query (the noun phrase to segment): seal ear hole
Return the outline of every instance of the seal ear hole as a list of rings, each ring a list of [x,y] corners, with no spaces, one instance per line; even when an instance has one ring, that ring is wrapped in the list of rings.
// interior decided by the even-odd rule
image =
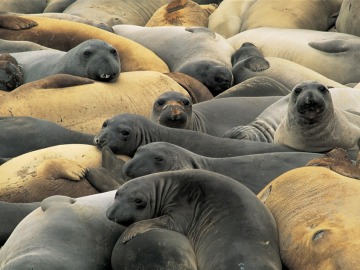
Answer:
[[[294,89],[294,93],[295,95],[299,95],[302,91],[302,90],[303,89],[298,87]]]
[[[312,238],[313,241],[319,240],[319,239],[323,238],[326,232],[326,230],[317,230],[319,231],[315,232]]]
[[[187,107],[188,106],[190,105],[190,101],[186,99],[186,100],[183,101],[183,105]]]
[[[136,203],[136,208],[139,209],[143,209],[147,206],[147,202],[142,200],[143,199],[137,198],[133,201]]]

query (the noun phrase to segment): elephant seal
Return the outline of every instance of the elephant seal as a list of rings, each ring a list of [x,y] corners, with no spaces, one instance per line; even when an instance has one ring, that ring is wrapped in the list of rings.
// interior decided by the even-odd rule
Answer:
[[[150,118],[151,120],[164,126],[192,130],[197,131],[220,137],[230,128],[241,124],[246,124],[250,122],[267,107],[274,102],[280,99],[280,97],[254,98],[249,97],[245,98],[219,99],[206,101],[193,105],[190,99],[182,93],[172,91],[163,93],[155,100]],[[243,115],[239,120],[238,115]]]
[[[51,50],[46,50],[26,52],[14,53],[12,55],[19,63],[24,74],[24,81],[25,83],[37,80],[55,74],[66,74],[88,78],[99,81],[112,82],[118,79],[121,71],[121,67],[119,55],[116,49],[111,45],[101,40],[95,39],[92,39],[85,41],[67,52]]]
[[[169,77],[161,73],[152,71],[139,71],[137,72],[126,72],[122,74],[120,79],[112,83],[93,81],[89,79],[80,77],[62,74],[53,75],[40,80],[28,83],[21,86],[16,89],[1,96],[0,103],[0,115],[7,116],[19,116],[30,115],[34,117],[48,120],[69,129],[86,133],[95,134],[105,119],[124,112],[137,113],[148,117],[151,111],[154,100],[162,93],[168,91],[177,91],[187,93],[182,87]]]
[[[202,6],[190,0],[173,0],[168,4],[161,7],[154,13],[145,25],[145,26],[149,27],[160,26],[197,26],[208,27],[208,18],[211,13],[211,10],[209,13],[209,9],[203,9]],[[213,8],[212,12],[216,9],[216,5],[210,6],[209,4],[207,7]]]
[[[3,269],[76,269],[111,269],[111,254],[114,246],[118,238],[125,228],[107,219],[105,213],[114,195],[114,191],[75,199],[65,196],[52,196],[47,198],[42,201],[40,207],[35,210],[25,217],[18,225],[0,251],[0,268]]]
[[[330,150],[336,147],[343,148],[347,150],[355,147],[360,148],[360,116],[334,108],[330,92],[327,87],[319,83],[306,81],[297,85],[291,93],[286,116],[280,123],[274,134],[274,143],[286,145],[297,150],[321,152]]]
[[[29,214],[34,210],[40,206],[40,202],[30,203],[12,203],[4,202],[0,201],[0,217],[2,221],[0,227],[0,247],[3,246],[17,225]]]
[[[262,27],[242,32],[226,40],[237,50],[245,42],[251,42],[260,50],[265,57],[274,57],[283,58],[295,62],[321,74],[322,75],[341,84],[354,83],[359,81],[360,73],[353,69],[354,63],[359,62],[359,48],[360,40],[355,36],[348,34],[333,32],[325,32],[303,29],[284,29],[278,28]]]
[[[62,195],[76,197],[91,195],[99,192],[84,178],[86,169],[90,167],[97,167],[101,166],[101,152],[95,146],[78,144],[65,144],[46,148],[34,151],[21,155],[10,160],[0,166],[0,201],[13,202],[33,202],[40,201],[52,195]]]
[[[0,53],[12,53],[30,51],[37,50],[41,50],[50,49],[48,48],[40,45],[33,42],[25,41],[15,41],[0,39]]]
[[[17,30],[11,30],[0,28],[0,36],[2,39],[18,41],[30,41],[46,47],[63,51],[68,51],[85,41],[91,39],[99,39],[112,45],[118,51],[122,64],[121,68],[123,72],[132,71],[150,71],[169,72],[167,65],[153,52],[137,43],[104,30],[81,23],[76,22],[43,17],[37,17],[33,15],[23,15],[17,17],[28,19],[35,22],[38,26],[27,29]]]
[[[139,43],[157,54],[169,67],[170,71],[181,72],[193,77],[203,83],[211,92],[215,96],[232,86],[233,80],[233,76],[231,72],[231,56],[234,52],[234,50],[223,37],[204,27],[189,27],[173,26],[151,27],[145,27],[130,25],[117,25],[113,27],[115,33]],[[162,44],[167,44],[166,49]]]
[[[119,2],[118,0],[77,0],[67,7],[62,13],[74,15],[95,21],[99,21],[107,24],[111,26],[123,24],[132,25],[139,25],[144,26],[157,9],[168,3],[166,0],[148,0],[140,2],[136,0],[124,1]]]
[[[6,91],[10,91],[16,88],[22,84],[23,82],[23,75],[22,71],[19,66],[17,60],[11,56],[12,55],[5,53],[7,54],[1,54],[0,57],[0,90]]]
[[[116,154],[126,155],[132,157],[135,153],[137,148],[142,145],[157,141],[163,141],[175,144],[201,155],[212,157],[220,157],[244,155],[269,152],[289,152],[290,148],[279,145],[241,140],[235,140],[216,137],[203,133],[190,130],[178,129],[169,128],[156,123],[143,116],[134,114],[120,114],[109,119],[104,122],[101,129],[94,138],[95,144],[100,148],[107,146]]]
[[[310,69],[291,61],[285,59],[274,57],[264,57],[257,47],[253,44],[249,42],[245,42],[241,46],[235,53],[232,58],[232,63],[233,65],[232,72],[234,76],[234,84],[240,83],[247,79],[260,76],[264,76],[272,78],[284,85],[289,89],[293,89],[297,84],[307,80],[312,80],[334,87],[347,87],[316,72]]]
[[[285,96],[291,92],[291,90],[278,81],[266,76],[256,76],[243,81],[243,82],[236,84],[215,97],[215,99],[231,97],[255,97],[276,96]]]
[[[77,0],[48,0],[47,3],[46,7],[43,12],[44,13],[61,13],[70,5],[76,1]]]
[[[338,13],[341,6],[342,0],[326,0],[328,1],[318,0],[311,1],[305,6],[301,1],[295,0],[288,0],[266,1],[257,0],[251,4],[241,18],[241,23],[240,32],[242,32],[251,29],[262,27],[309,29],[320,31],[326,31],[333,27],[335,24]]]
[[[185,270],[197,270],[197,259],[192,246],[188,238],[184,235],[175,231],[160,228],[151,230],[139,235],[125,244],[119,240],[115,245],[112,254],[111,261],[112,269],[121,270],[139,269],[156,270],[163,269],[172,270],[176,270],[180,269]]]
[[[223,158],[211,158],[199,155],[176,145],[163,142],[154,142],[138,148],[133,158],[126,162],[122,170],[126,179],[131,179],[149,174],[166,171],[172,171],[186,169],[195,169],[206,170],[222,174],[230,177],[244,185],[257,195],[264,187],[274,179],[283,173],[294,168],[303,166],[311,160],[321,157],[321,154],[292,152],[284,153],[269,153]]]
[[[52,146],[64,144],[86,144],[90,145],[93,144],[93,139],[94,135],[71,130],[65,128],[50,121],[45,120],[32,117],[21,116],[15,117],[0,117],[0,153],[3,158],[10,158],[25,154],[25,153]]]
[[[350,269],[359,264],[360,260],[353,252],[360,250],[360,244],[357,237],[359,233],[359,210],[358,206],[360,191],[360,184],[358,180],[346,177],[323,167],[302,167],[287,172],[275,179],[258,194],[258,198],[270,209],[276,221],[279,233],[281,260],[288,269],[336,269],[340,266],[344,269]]]
[[[252,122],[244,126],[235,127],[226,132],[223,137],[242,139],[266,142],[272,143],[274,140],[274,134],[281,122],[286,116],[291,93],[271,105],[267,108]],[[328,88],[331,94],[331,98],[335,108],[338,110],[346,111],[350,112],[356,116],[360,114],[358,105],[360,101],[360,92],[352,88]],[[312,82],[310,82],[308,87],[311,87]],[[304,82],[305,85],[308,82]]]
[[[360,32],[358,27],[355,26],[358,25],[359,20],[357,15],[360,9],[360,4],[358,1],[354,0],[343,0],[336,22],[336,29],[338,32],[350,34],[357,36],[360,36]]]
[[[276,224],[270,212],[256,197],[251,191],[231,178],[211,172],[199,170],[184,170],[173,172],[165,172],[137,178],[126,183],[117,190],[114,201],[108,209],[106,214],[108,218],[124,226],[129,226],[121,236],[122,242],[127,242],[141,234],[152,229],[161,228],[176,231],[187,236],[194,249],[199,269],[234,269],[241,264],[244,268],[261,269],[278,269],[282,267],[278,252],[278,245]]]
[[[209,16],[209,22],[208,27],[213,31],[225,37],[225,38],[229,38],[239,33],[241,26],[242,22],[242,18],[248,9],[256,0],[223,0],[219,5],[217,9]]]

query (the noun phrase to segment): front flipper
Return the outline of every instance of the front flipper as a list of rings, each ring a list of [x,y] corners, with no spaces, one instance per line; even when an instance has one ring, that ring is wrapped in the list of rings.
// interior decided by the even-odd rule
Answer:
[[[244,62],[244,67],[252,71],[253,72],[258,72],[262,71],[267,70],[270,66],[269,62],[264,58],[259,56],[253,56],[251,57],[250,57],[245,60],[243,60]]]
[[[228,138],[242,140],[258,141],[272,143],[274,139],[270,136],[266,136],[262,131],[255,127],[251,126],[245,126],[237,126],[230,129],[221,137]]]
[[[86,180],[94,187],[100,192],[105,192],[115,190],[119,188],[122,184],[118,183],[120,182],[115,181],[111,173],[106,169],[102,167],[98,168],[89,168],[86,173],[85,176]]]
[[[110,148],[108,146],[104,146],[102,149],[102,167],[108,170],[111,174],[115,181],[116,181],[120,184],[122,184],[126,181],[123,180],[125,179],[123,174],[122,169],[125,163],[125,161],[121,159],[117,158]]]
[[[75,161],[62,158],[56,158],[52,159],[46,160],[39,165],[36,170],[37,177],[42,177],[48,179],[57,179],[61,178],[74,181],[78,181],[82,179],[85,175],[86,169],[81,166],[80,164]]]
[[[328,53],[341,53],[349,51],[350,47],[349,46],[349,40],[340,39],[336,39],[334,40],[316,41],[312,41],[308,43],[309,46],[320,51]]]
[[[7,14],[4,14],[0,15],[0,28],[2,28],[10,30],[18,30],[27,29],[38,25],[37,22],[34,21],[26,18],[23,18],[19,16]]]
[[[120,237],[122,242],[125,243],[129,241],[138,235],[147,232],[147,231],[159,228],[166,229],[171,229],[169,225],[170,217],[168,216],[163,216],[152,219],[144,220],[143,220],[136,222],[131,225],[124,231]]]
[[[88,78],[84,78],[82,77],[65,74],[55,74],[36,81],[30,83],[35,85],[37,89],[38,88],[46,89],[59,88],[63,88],[82,85],[91,84],[95,83],[94,82],[94,81]]]

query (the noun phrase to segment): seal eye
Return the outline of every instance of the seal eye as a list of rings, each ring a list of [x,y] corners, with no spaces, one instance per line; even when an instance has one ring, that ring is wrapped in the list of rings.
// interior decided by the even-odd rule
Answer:
[[[121,133],[122,135],[127,136],[131,133],[127,130],[122,130]]]
[[[186,106],[186,107],[190,105],[190,101],[186,99],[186,100],[183,101],[184,106]]]
[[[302,91],[302,89],[300,88],[295,88],[294,90],[294,94],[297,95],[299,95]]]
[[[89,58],[92,54],[92,52],[90,51],[86,51],[82,54],[87,58]]]
[[[325,94],[327,92],[327,88],[324,86],[319,86],[318,89],[320,92],[320,93]]]
[[[165,101],[162,99],[158,99],[157,102],[158,105],[160,106],[164,105]]]
[[[140,199],[141,198],[137,198],[133,201],[136,203],[136,208],[138,209],[142,209],[146,207],[147,203],[147,202]]]
[[[105,121],[102,126],[102,128],[106,128],[108,124],[107,125],[107,121]]]
[[[154,158],[156,162],[163,162],[163,158],[158,156],[157,156]]]
[[[117,51],[115,49],[111,49],[110,52],[111,54],[116,55],[117,55]]]

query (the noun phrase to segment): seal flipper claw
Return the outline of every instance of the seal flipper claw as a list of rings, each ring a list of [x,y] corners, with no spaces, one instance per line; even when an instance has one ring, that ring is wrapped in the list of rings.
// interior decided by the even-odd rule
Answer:
[[[84,168],[78,163],[72,160],[65,159],[61,158],[53,158],[55,159],[46,160],[39,165],[36,170],[37,176],[49,179],[55,179],[62,178],[74,181],[79,181],[85,176],[86,168]]]

